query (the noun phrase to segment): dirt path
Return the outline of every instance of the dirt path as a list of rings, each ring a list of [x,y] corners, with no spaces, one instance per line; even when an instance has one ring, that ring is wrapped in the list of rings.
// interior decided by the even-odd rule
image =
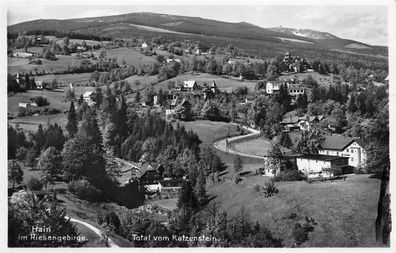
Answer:
[[[67,219],[71,218],[70,219],[70,221],[73,222],[81,224],[85,226],[96,234],[100,237],[102,237],[102,231],[95,227],[90,224],[80,220],[66,216],[64,217]],[[118,248],[120,247],[116,244],[114,242],[111,238],[108,238],[108,243],[109,247],[114,248]]]
[[[227,140],[229,142],[228,143],[237,140],[242,140],[246,138],[249,138],[253,136],[259,136],[261,132],[261,131],[251,128],[243,126],[241,126],[245,129],[251,132],[250,134],[232,137],[219,140],[213,143],[213,146],[217,149],[224,152],[229,154],[233,154],[248,157],[261,159],[265,158],[262,156],[254,155],[245,153],[235,150],[230,147],[227,147]]]

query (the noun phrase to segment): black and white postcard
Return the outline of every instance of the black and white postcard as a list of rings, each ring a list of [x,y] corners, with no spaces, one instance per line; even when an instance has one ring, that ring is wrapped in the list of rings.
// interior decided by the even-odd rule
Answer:
[[[2,3],[4,41],[2,51],[2,111],[7,124],[3,124],[3,189],[2,207],[5,236],[4,247],[11,251],[15,248],[73,247],[93,248],[267,248],[319,248],[369,248],[388,252],[392,246],[391,195],[390,173],[392,148],[390,114],[395,92],[390,83],[395,81],[394,18],[396,1],[263,1],[178,1],[173,2],[103,1],[23,1]]]

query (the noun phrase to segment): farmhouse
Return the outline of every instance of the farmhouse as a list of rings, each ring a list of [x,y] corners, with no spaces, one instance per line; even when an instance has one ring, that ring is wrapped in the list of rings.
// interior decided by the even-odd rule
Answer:
[[[310,177],[315,177],[320,176],[326,177],[334,175],[334,171],[348,165],[348,158],[346,157],[331,156],[327,155],[315,154],[305,154],[296,158],[296,163],[299,170],[306,174]]]
[[[13,52],[13,57],[20,58],[26,58],[35,56],[35,54],[34,53],[22,52],[15,52],[14,54]]]
[[[94,91],[88,91],[84,93],[83,96],[84,101],[90,106],[94,104],[95,104],[96,94]]]
[[[33,103],[35,102],[31,103],[19,103],[19,107],[23,108],[38,107],[37,103]]]
[[[143,48],[147,48],[148,46],[149,45],[145,42],[140,46]]]
[[[142,187],[150,185],[156,185],[157,188],[159,180],[162,180],[162,174],[164,170],[163,166],[161,164],[144,162],[145,163],[142,163],[137,173],[136,177],[139,183],[139,187]]]
[[[366,152],[365,148],[366,146],[364,142],[360,139],[348,137],[337,135],[326,136],[326,137],[319,147],[319,154],[335,156],[340,157],[344,157],[348,158],[348,165],[356,167],[364,165],[366,158]]]
[[[43,81],[35,81],[36,88],[42,90],[44,87]]]
[[[186,91],[190,91],[190,92],[194,91],[198,89],[198,85],[197,85],[196,81],[183,81],[183,90]]]

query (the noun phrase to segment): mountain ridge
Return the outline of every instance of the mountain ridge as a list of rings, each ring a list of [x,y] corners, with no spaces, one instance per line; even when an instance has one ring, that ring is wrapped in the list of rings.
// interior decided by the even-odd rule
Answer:
[[[244,21],[235,23],[204,18],[146,12],[139,12],[116,15],[67,19],[60,20],[56,19],[41,19],[24,22],[8,26],[8,32],[20,32],[34,30],[56,30],[62,32],[74,32],[91,34],[117,38],[124,38],[143,30],[136,30],[136,27],[126,26],[129,24],[164,29],[159,31],[151,30],[150,33],[166,33],[166,30],[193,35],[216,36],[220,37],[261,41],[264,43],[287,43],[299,46],[308,44],[313,47],[329,49],[342,49],[353,48],[353,45],[357,45],[357,49],[362,48],[369,49],[373,46],[358,41],[343,39],[329,33],[321,32],[309,29],[281,28],[264,28]]]

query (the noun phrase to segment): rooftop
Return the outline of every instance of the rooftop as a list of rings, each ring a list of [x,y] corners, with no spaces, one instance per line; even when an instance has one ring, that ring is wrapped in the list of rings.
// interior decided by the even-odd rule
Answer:
[[[311,154],[304,154],[297,158],[299,158],[313,160],[329,161],[333,161],[341,159],[349,159],[349,157],[330,156],[329,155]]]
[[[326,136],[322,143],[320,144],[320,148],[324,149],[339,150],[343,150],[355,140],[354,138],[338,135],[329,135],[331,136]]]

